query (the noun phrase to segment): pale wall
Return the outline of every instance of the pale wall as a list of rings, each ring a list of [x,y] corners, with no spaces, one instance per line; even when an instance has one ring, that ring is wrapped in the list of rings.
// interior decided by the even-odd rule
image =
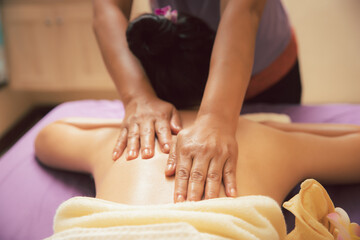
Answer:
[[[282,0],[288,9],[289,14],[296,31],[298,39],[300,54],[300,62],[304,88],[303,103],[327,103],[339,102],[360,103],[360,0]]]

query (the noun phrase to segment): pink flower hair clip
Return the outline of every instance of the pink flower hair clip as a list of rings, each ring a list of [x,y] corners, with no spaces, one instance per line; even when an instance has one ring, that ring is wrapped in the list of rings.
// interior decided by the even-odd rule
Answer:
[[[166,18],[174,23],[178,23],[177,22],[178,13],[177,10],[171,10],[171,5],[170,7],[169,5],[162,8],[158,8],[154,10],[155,15],[162,16]]]
[[[360,240],[360,226],[356,223],[350,222],[349,216],[347,214],[342,208],[335,208],[335,212],[328,214],[327,217],[332,225],[335,227],[334,234],[334,239],[337,240]]]

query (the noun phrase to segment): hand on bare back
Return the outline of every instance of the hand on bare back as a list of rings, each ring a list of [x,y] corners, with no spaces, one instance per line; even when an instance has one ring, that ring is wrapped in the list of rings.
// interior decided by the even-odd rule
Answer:
[[[117,160],[124,152],[126,148],[126,160],[136,159],[141,151],[142,158],[150,158],[154,156],[155,134],[159,142],[160,147],[164,153],[169,153],[171,142],[171,134],[177,134],[181,129],[181,122],[180,117],[175,107],[171,104],[154,97],[139,97],[130,101],[125,107],[125,116],[120,130],[120,134],[113,152],[113,160]]]
[[[197,119],[192,126],[184,129],[178,134],[176,143],[172,145],[165,174],[169,176],[175,175],[175,189],[174,198],[175,202],[179,202],[187,200],[194,201],[201,200],[204,194],[205,199],[214,198],[219,196],[220,188],[223,181],[226,195],[230,197],[235,197],[237,193],[236,186],[236,180],[237,144],[235,136],[235,130],[221,120],[206,116]]]

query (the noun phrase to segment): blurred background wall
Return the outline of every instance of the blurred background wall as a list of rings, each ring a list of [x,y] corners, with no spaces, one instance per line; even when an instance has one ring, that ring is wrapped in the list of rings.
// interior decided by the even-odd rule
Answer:
[[[5,51],[9,73],[10,85],[0,88],[0,138],[2,133],[34,105],[49,104],[56,104],[66,101],[82,99],[116,99],[118,96],[106,71],[104,66],[92,32],[91,21],[92,10],[91,0],[4,0],[1,4],[4,21],[5,43],[6,47]],[[303,82],[303,104],[338,103],[360,103],[360,0],[282,0],[287,8],[298,38],[300,65]],[[74,67],[80,71],[71,72]],[[56,70],[53,66],[62,68]],[[51,64],[51,61],[58,61]]]
[[[360,103],[360,0],[283,0],[296,31],[298,39],[300,59],[300,65],[304,89],[303,96],[303,103],[307,104],[322,103]]]

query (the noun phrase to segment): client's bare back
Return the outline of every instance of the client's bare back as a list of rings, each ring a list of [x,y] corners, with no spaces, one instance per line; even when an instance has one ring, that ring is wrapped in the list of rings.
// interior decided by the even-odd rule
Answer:
[[[293,186],[304,178],[312,177],[321,181],[336,182],[349,182],[360,181],[360,136],[358,127],[351,125],[312,125],[269,123],[263,125],[239,117],[240,122],[237,137],[239,152],[237,166],[237,180],[239,195],[266,195],[272,197],[280,203]],[[111,156],[113,144],[118,136],[118,129],[121,124],[121,120],[115,119],[90,119],[68,118],[54,123],[45,128],[39,135],[36,142],[36,152],[41,162],[53,167],[73,171],[87,172],[93,174],[95,181],[97,193],[97,197],[112,201],[133,204],[155,204],[172,202],[174,189],[173,178],[166,178],[164,173],[167,155],[162,153],[156,145],[154,158],[145,160],[140,157],[134,160],[126,161],[124,155],[114,163]],[[191,124],[196,114],[195,112],[182,112],[182,118],[185,126]],[[221,196],[225,196],[222,188]]]

